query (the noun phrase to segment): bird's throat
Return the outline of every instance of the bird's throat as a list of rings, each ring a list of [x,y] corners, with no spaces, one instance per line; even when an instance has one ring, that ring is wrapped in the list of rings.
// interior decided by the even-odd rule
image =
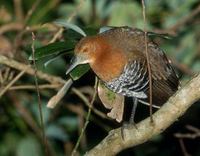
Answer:
[[[91,67],[96,74],[99,78],[106,82],[108,82],[115,78],[118,78],[123,71],[125,64],[127,59],[123,53],[118,51],[104,51],[104,53],[97,58],[91,65]]]

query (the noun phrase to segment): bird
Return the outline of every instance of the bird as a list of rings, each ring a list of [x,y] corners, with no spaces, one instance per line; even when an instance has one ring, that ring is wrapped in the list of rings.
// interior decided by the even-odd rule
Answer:
[[[138,101],[143,102],[148,102],[149,98],[149,83],[148,68],[146,56],[145,51],[145,43],[147,47],[149,58],[149,63],[151,68],[152,86],[152,94],[153,104],[160,106],[166,102],[177,90],[179,85],[179,80],[169,60],[166,56],[164,52],[148,35],[145,41],[145,32],[140,29],[126,26],[122,26],[120,27],[111,27],[100,33],[92,36],[88,36],[84,37],[79,41],[75,47],[74,52],[74,57],[71,62],[70,66],[65,74],[67,74],[73,70],[77,66],[81,64],[89,64],[91,68],[99,79],[103,82],[106,87],[112,91],[123,96],[133,98],[134,104],[130,121],[134,122],[134,116],[136,108]]]

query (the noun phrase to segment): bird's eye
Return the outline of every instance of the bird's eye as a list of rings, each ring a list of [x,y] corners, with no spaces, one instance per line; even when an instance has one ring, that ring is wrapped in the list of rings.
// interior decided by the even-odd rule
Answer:
[[[83,53],[87,53],[88,51],[88,47],[84,47],[82,50]]]

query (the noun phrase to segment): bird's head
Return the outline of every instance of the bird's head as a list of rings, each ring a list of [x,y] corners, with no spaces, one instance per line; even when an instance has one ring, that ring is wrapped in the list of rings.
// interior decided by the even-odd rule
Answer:
[[[70,66],[67,71],[66,74],[67,74],[72,71],[75,67],[81,64],[85,64],[89,63],[90,65],[93,64],[98,57],[100,54],[101,56],[103,46],[102,45],[102,41],[95,36],[91,36],[89,37],[85,37],[79,41],[75,47],[74,52],[75,54],[71,61]]]

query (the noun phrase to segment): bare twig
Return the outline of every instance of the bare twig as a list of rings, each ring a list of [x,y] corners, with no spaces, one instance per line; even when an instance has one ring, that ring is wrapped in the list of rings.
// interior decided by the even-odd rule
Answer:
[[[49,43],[53,43],[54,42],[59,38],[60,38],[60,37],[62,34],[64,30],[65,29],[61,27],[57,32],[56,34],[55,32],[55,34],[51,40],[50,39]]]
[[[8,58],[2,55],[0,55],[0,64],[3,64],[13,68],[21,71],[27,68],[26,73],[30,75],[31,75],[35,76],[34,75],[35,72],[33,68],[26,64],[21,63],[10,58]],[[37,74],[38,78],[45,80],[51,83],[52,84],[64,84],[66,81],[62,79],[59,77],[58,77],[51,75],[45,73],[40,71],[37,71]]]
[[[76,15],[78,11],[79,9],[80,11],[80,9],[83,5],[84,0],[80,0],[79,4],[76,8],[71,14],[67,20],[67,22],[70,22]],[[49,43],[53,43],[54,42],[59,38],[60,38],[64,30],[65,29],[61,27],[49,42]]]
[[[0,55],[0,64],[3,64],[13,68],[21,71],[25,69],[27,70],[25,72],[30,75],[34,75],[35,72],[33,68],[28,65],[18,62],[10,58],[8,58],[2,55]],[[62,78],[48,74],[45,73],[40,71],[37,71],[37,77],[44,80],[48,81],[51,84],[58,85],[62,85],[66,83],[66,80],[63,80]],[[72,92],[74,93],[83,100],[85,104],[89,107],[90,102],[88,100],[78,89],[74,88],[71,88]],[[93,112],[99,116],[103,118],[109,119],[106,114],[105,114],[98,110],[94,108],[92,108]]]
[[[31,90],[35,90],[35,85],[16,85],[18,86],[13,86],[8,89],[11,90],[25,90],[30,89]],[[42,84],[44,85],[40,85],[37,87],[41,90],[42,89],[56,89],[61,87],[61,84]]]
[[[84,133],[89,122],[89,119],[93,105],[94,102],[97,94],[98,80],[97,76],[95,82],[95,84],[94,88],[95,88],[93,96],[89,107],[88,113],[86,119],[86,121],[83,128],[82,129],[80,135],[74,148],[72,152],[72,156],[74,156],[77,151],[79,145],[82,137]]]
[[[152,104],[153,106],[152,101],[152,75],[151,71],[150,58],[148,51],[147,38],[146,23],[146,13],[144,0],[142,0],[142,5],[143,13],[142,11],[143,15],[144,25],[144,29],[145,37],[144,35],[145,39],[144,37],[145,43],[145,51],[147,63],[148,72],[149,84],[149,106],[150,106],[149,108],[150,112],[150,116],[151,122],[153,122],[152,113]]]
[[[12,23],[5,24],[1,26],[0,27],[0,35],[1,35],[7,32],[14,31],[22,31],[18,34],[17,39],[27,33],[30,32],[45,28],[49,30],[49,32],[54,32],[56,28],[57,27],[53,27],[53,25],[47,24],[41,26],[41,25],[26,26],[26,27],[25,29],[23,23],[14,22]],[[16,41],[15,41],[16,43],[18,42]]]
[[[186,125],[186,128],[191,131],[195,133],[198,133],[200,136],[200,129],[199,129],[195,127],[190,125]]]
[[[26,16],[25,17],[24,21],[23,22],[22,32],[21,30],[16,36],[14,42],[15,52],[16,52],[19,46],[23,35],[26,30],[27,23],[30,18],[37,7],[41,1],[42,0],[36,0],[35,2],[29,10]]]
[[[194,133],[185,133],[187,134],[180,133],[176,133],[173,135],[177,138],[182,139],[186,138],[189,139],[195,139],[199,137],[200,137],[200,129],[197,128],[190,125],[187,125],[186,128]]]
[[[6,91],[20,78],[26,71],[28,68],[26,68],[20,72],[7,86],[0,91],[0,99]]]
[[[84,94],[81,93],[78,89],[74,88],[72,88],[72,91],[82,100],[83,100],[84,103],[89,107],[90,107],[90,103],[86,97],[85,98]],[[100,111],[96,109],[93,108],[93,112],[102,118],[107,119],[111,119],[109,118],[108,117],[108,116]]]
[[[33,62],[35,73],[34,72],[35,85],[37,93],[38,99],[38,106],[40,117],[40,122],[42,133],[43,140],[45,149],[45,154],[48,155],[47,144],[47,139],[45,134],[45,130],[43,117],[42,108],[41,98],[39,88],[37,76],[37,70],[35,58],[35,49],[34,45],[35,41],[35,36],[33,32],[32,33],[32,38],[33,42],[31,47],[32,49]]]
[[[178,90],[177,93],[172,96],[157,112],[153,114],[154,122],[154,124],[149,123],[150,119],[151,118],[147,118],[136,125],[137,129],[134,126],[124,129],[124,139],[122,139],[121,134],[121,128],[116,129],[110,132],[106,138],[101,141],[98,145],[86,153],[85,155],[90,156],[102,156],[100,155],[109,156],[115,155],[119,152],[124,149],[138,145],[143,143],[147,141],[152,138],[152,137],[161,133],[181,116],[185,113],[185,112],[193,103],[199,99],[200,99],[200,73],[199,75],[195,77],[183,87]]]
[[[29,10],[25,18],[24,23],[24,27],[25,27],[28,21],[32,15],[33,13],[36,9],[39,4],[40,4],[41,0],[36,0],[35,2]]]
[[[81,111],[79,106],[72,104],[68,103],[64,105],[66,108],[72,112],[73,112],[85,118],[85,120],[87,116],[87,112],[85,111],[83,112]],[[101,121],[92,116],[91,114],[90,121],[92,121],[96,123],[101,127],[107,132],[111,130],[112,129],[111,126],[107,125]]]
[[[200,137],[200,129],[197,128],[190,125],[187,125],[186,128],[191,131],[195,133],[188,133],[184,134],[180,133],[176,133],[173,135],[177,138],[178,138],[182,151],[183,155],[186,156],[191,156],[187,151],[185,147],[183,139],[197,139],[195,138]]]
[[[10,23],[2,25],[0,28],[0,35],[12,30],[22,30],[23,28],[23,24],[22,23],[18,23],[14,22],[15,23]]]
[[[17,19],[17,21],[22,22],[24,17],[23,12],[21,0],[14,0],[14,1],[15,15]]]
[[[82,132],[82,130],[85,125],[85,119],[83,115],[81,114],[84,114],[84,109],[83,105],[79,105],[79,109],[80,113],[78,115],[78,134],[80,135]],[[79,142],[80,146],[79,144],[81,150],[83,150],[87,148],[87,142],[86,133],[83,133],[81,140],[80,138],[80,144]],[[90,122],[91,120],[91,114],[90,116]],[[88,111],[86,114],[86,118],[87,116]]]
[[[186,156],[191,156],[187,151],[184,143],[182,139],[180,138],[179,140],[180,146],[182,150],[183,155]]]
[[[183,134],[181,133],[176,133],[174,136],[177,138],[181,138],[184,139],[182,138],[193,139],[197,139],[195,138],[200,137],[200,133],[192,133],[194,134],[190,133]]]

